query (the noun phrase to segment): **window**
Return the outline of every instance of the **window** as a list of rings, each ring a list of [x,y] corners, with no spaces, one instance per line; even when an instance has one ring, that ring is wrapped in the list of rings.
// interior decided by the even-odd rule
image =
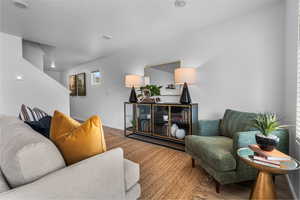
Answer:
[[[100,85],[101,83],[101,75],[100,71],[94,71],[92,72],[91,73],[91,83],[92,87],[94,85]]]

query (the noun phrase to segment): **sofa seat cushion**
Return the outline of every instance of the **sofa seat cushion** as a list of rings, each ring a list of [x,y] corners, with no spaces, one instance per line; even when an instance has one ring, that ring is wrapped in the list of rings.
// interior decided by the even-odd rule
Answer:
[[[232,139],[227,137],[221,136],[200,136],[190,135],[192,136],[187,136],[185,140],[186,144],[186,148],[190,151],[195,155],[196,155],[206,162],[209,166],[217,171],[228,171],[235,170],[236,168],[236,161],[233,155],[232,154],[232,147],[233,143]]]
[[[139,165],[129,160],[125,159],[124,160],[124,165],[125,183],[125,190],[128,191],[135,185],[138,183],[140,176]]]

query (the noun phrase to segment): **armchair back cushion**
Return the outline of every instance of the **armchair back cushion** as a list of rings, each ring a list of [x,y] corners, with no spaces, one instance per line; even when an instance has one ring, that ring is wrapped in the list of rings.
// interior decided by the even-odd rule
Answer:
[[[220,120],[199,120],[198,123],[198,130],[197,135],[202,136],[219,136],[220,134]]]
[[[258,115],[254,113],[242,112],[236,111],[228,109],[227,109],[221,122],[220,128],[221,132],[221,135],[228,137],[233,138],[234,133],[238,132],[242,132],[247,131],[254,130],[252,127],[251,121]]]

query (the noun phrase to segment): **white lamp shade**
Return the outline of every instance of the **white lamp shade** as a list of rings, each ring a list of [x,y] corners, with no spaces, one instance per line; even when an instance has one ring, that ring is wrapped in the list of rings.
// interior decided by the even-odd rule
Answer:
[[[188,84],[194,84],[196,82],[197,76],[196,69],[194,68],[178,68],[176,69],[175,70],[174,77],[176,85],[177,84],[184,84],[186,82]]]
[[[142,86],[144,81],[142,76],[136,75],[130,74],[132,75],[126,75],[125,78],[125,86],[128,87],[140,87]]]

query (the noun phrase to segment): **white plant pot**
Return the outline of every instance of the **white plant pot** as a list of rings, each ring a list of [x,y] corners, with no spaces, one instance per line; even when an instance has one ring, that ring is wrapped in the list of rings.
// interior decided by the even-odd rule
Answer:
[[[164,121],[168,121],[168,115],[164,115],[163,118]]]
[[[176,138],[179,139],[183,139],[184,138],[186,134],[184,129],[177,129],[176,132]]]
[[[175,124],[174,123],[171,127],[171,136],[176,137],[176,132],[178,128],[179,127]]]

